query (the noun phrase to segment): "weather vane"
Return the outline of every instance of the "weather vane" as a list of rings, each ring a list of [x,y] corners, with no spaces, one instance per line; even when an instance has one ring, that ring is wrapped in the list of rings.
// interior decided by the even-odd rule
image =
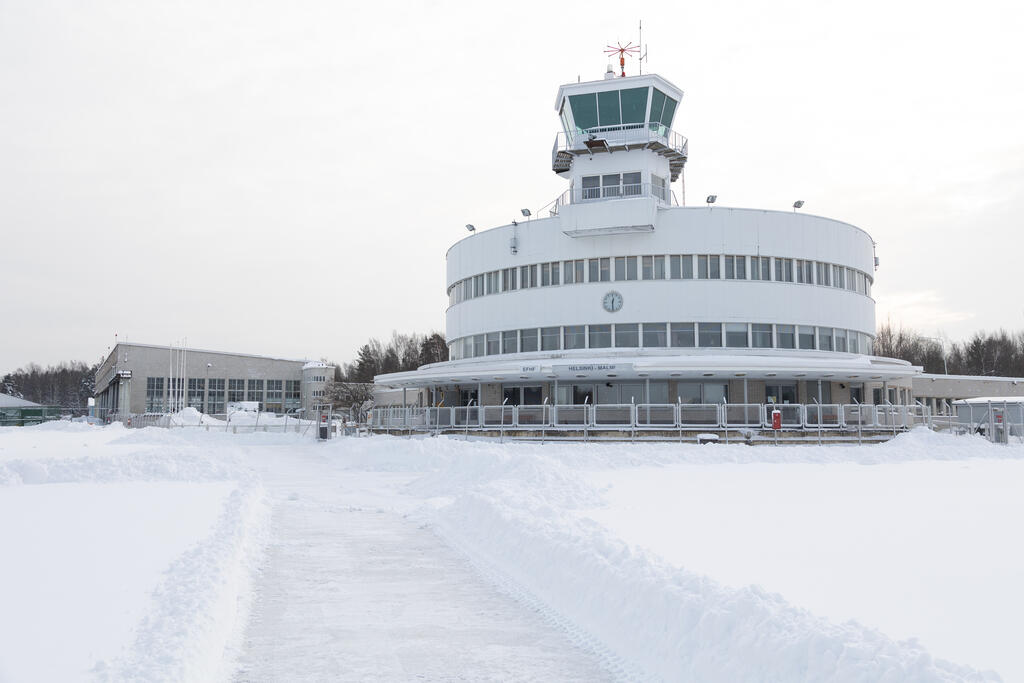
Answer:
[[[621,72],[621,77],[625,77],[625,56],[639,54],[640,50],[639,45],[633,45],[631,41],[625,46],[622,46],[621,43],[617,43],[617,46],[608,46],[604,53],[610,56],[618,54]]]

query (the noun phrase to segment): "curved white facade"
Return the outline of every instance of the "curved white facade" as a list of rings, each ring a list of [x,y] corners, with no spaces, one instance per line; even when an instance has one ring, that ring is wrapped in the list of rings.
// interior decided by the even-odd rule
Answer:
[[[560,216],[496,228],[464,239],[448,250],[448,294],[459,283],[478,275],[554,262],[559,263],[559,284],[522,288],[522,273],[517,271],[517,289],[487,294],[479,295],[448,306],[445,331],[450,342],[478,334],[534,327],[636,323],[761,323],[829,327],[872,336],[875,326],[874,303],[863,286],[858,292],[855,278],[864,278],[869,288],[874,257],[871,237],[854,226],[825,218],[788,212],[722,208],[657,208],[654,228],[651,232],[572,238],[564,233]],[[567,261],[584,260],[585,277],[592,259],[637,257],[637,279],[617,280],[613,259],[608,280],[563,284]],[[672,256],[691,259],[690,278],[672,278]],[[618,291],[624,300],[621,310],[610,312],[603,309],[602,298],[609,291]],[[718,278],[700,278],[699,259],[718,259]],[[661,259],[658,278],[643,279],[644,256]],[[797,260],[811,262],[812,283],[798,283],[795,270]],[[726,278],[726,257],[742,259],[742,277]],[[768,280],[751,279],[753,267],[764,267],[756,258],[768,258]],[[829,284],[816,284],[820,263],[829,267]],[[843,287],[833,286],[837,267],[843,268]],[[512,254],[509,244],[514,237],[518,242],[517,254]],[[844,283],[852,273],[855,280],[852,290]],[[456,351],[452,357],[467,356]]]
[[[796,212],[679,205],[673,190],[688,157],[687,139],[671,130],[683,92],[658,75],[645,75],[561,86],[556,103],[562,125],[551,154],[552,170],[569,182],[569,188],[544,216],[473,233],[448,249],[446,332],[451,360],[410,372],[379,376],[376,382],[390,387],[430,388],[429,401],[449,405],[518,403],[635,402],[797,401],[852,402],[910,398],[888,392],[890,383],[905,387],[916,370],[904,362],[870,356],[875,324],[875,304],[871,294],[875,269],[874,242],[864,230],[840,221]]]

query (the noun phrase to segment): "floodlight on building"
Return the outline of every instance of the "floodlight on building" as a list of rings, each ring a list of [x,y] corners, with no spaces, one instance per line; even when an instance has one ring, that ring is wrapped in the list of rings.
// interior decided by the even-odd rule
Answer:
[[[801,200],[796,200],[798,201],[794,202],[793,207],[794,212],[799,209],[803,207],[805,201]]]
[[[474,225],[470,224],[466,224],[465,228],[470,232],[475,232],[476,229]]]
[[[532,216],[531,210],[527,208],[520,209],[523,216],[528,218]]]
[[[717,198],[717,195],[708,195],[706,199],[706,204],[710,205],[716,202]]]

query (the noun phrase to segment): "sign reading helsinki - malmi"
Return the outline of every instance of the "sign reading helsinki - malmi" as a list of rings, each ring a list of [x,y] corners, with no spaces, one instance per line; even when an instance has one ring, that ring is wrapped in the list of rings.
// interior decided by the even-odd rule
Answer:
[[[595,372],[621,370],[632,370],[633,364],[573,364],[571,365],[552,365],[550,371],[555,373],[564,372],[572,373],[589,372]],[[544,367],[537,365],[525,365],[520,367],[520,372],[525,373],[529,373],[544,372]]]

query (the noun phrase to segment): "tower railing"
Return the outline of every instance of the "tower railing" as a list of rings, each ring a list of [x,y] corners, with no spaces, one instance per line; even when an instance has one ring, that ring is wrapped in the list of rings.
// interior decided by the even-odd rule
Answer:
[[[563,131],[556,134],[552,152],[552,162],[554,167],[559,152],[581,153],[594,150],[594,144],[603,140],[609,148],[638,145],[655,145],[666,148],[677,154],[687,156],[688,141],[686,137],[657,122],[644,122],[603,126],[597,126],[586,129],[578,129],[567,133]]]
[[[678,202],[673,191],[668,186],[649,183],[628,183],[611,186],[587,188],[577,187],[570,188],[542,209],[548,209],[551,216],[557,215],[561,207],[571,204],[578,204],[599,201],[651,197],[668,206],[679,206]]]

